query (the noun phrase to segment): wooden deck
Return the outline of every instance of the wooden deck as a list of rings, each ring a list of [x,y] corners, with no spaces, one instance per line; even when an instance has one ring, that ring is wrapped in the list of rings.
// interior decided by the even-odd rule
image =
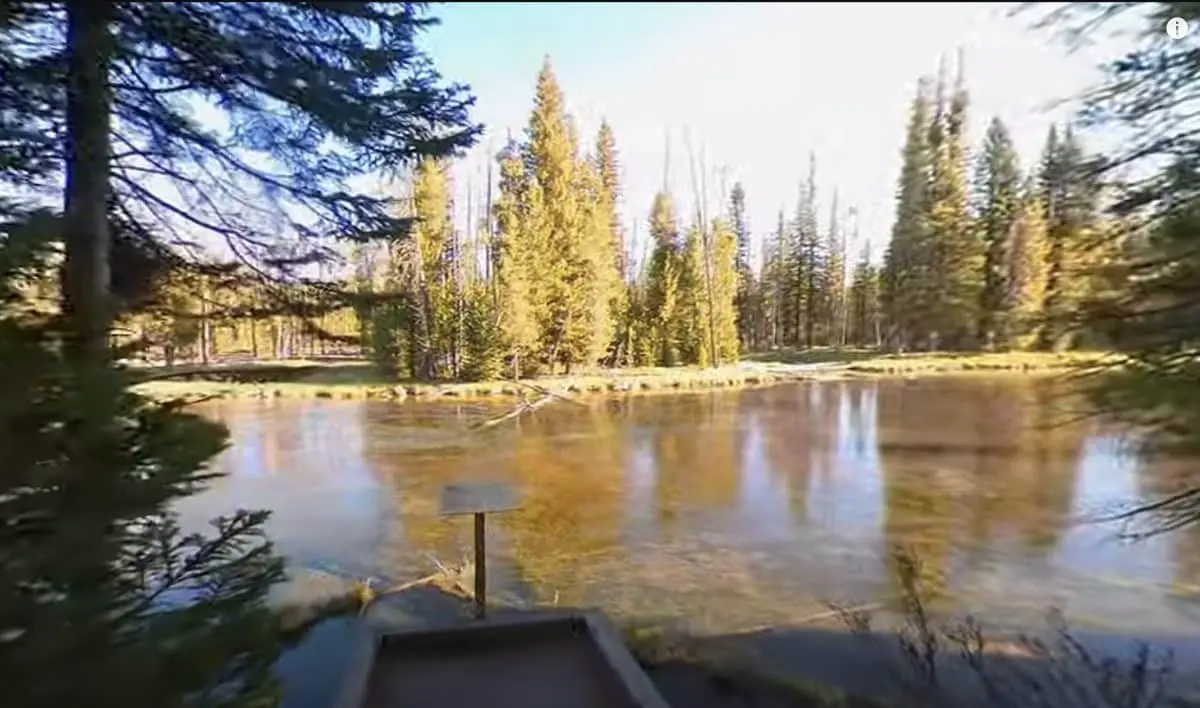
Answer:
[[[448,708],[489,707],[508,708],[668,708],[657,689],[630,654],[607,619],[598,613],[574,611],[524,611],[506,610],[482,620],[467,619],[441,623],[440,627],[414,626],[393,631],[364,623],[360,646],[337,708],[401,708],[436,705]]]

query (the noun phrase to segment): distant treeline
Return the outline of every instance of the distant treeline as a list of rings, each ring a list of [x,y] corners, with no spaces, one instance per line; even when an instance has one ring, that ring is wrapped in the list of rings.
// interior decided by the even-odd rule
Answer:
[[[819,222],[815,160],[790,216],[782,210],[755,259],[742,184],[734,184],[719,214],[678,214],[675,196],[664,190],[653,198],[646,251],[635,259],[621,219],[618,153],[613,132],[604,122],[589,150],[583,149],[549,61],[538,76],[533,109],[523,140],[511,140],[498,155],[486,195],[466,207],[467,232],[455,228],[448,162],[427,160],[413,170],[404,199],[414,226],[405,237],[353,246],[350,273],[341,283],[316,278],[304,284],[266,282],[239,266],[177,267],[156,281],[154,298],[122,319],[120,339],[147,342],[155,359],[207,362],[231,357],[276,358],[338,354],[368,356],[385,368],[418,379],[487,379],[605,366],[717,365],[756,349],[849,345],[909,349],[1040,349],[1113,345],[1112,336],[1078,326],[1073,318],[1120,287],[1103,267],[1124,249],[1118,225],[1101,217],[1104,191],[1088,169],[1090,159],[1070,128],[1051,127],[1039,165],[1022,170],[1005,124],[993,118],[982,146],[972,155],[964,141],[969,99],[961,75],[951,88],[944,73],[921,81],[911,109],[890,244],[881,260],[872,256],[869,239],[846,226],[856,221],[833,192],[827,220]]]

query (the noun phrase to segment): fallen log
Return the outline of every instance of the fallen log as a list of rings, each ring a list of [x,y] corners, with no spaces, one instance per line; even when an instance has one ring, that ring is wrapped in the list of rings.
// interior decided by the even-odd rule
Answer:
[[[531,412],[546,405],[556,398],[549,395],[531,403],[524,400],[511,410],[503,414],[471,425],[467,430],[476,430],[493,427],[504,422],[518,417],[527,412]]]

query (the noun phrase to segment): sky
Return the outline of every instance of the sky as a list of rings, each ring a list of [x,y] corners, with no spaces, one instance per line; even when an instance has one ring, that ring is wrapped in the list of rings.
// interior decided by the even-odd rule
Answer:
[[[455,170],[457,200],[483,189],[488,153],[502,145],[507,134],[521,135],[532,105],[534,83],[544,57],[549,56],[583,140],[590,144],[602,118],[612,124],[621,158],[624,196],[621,212],[628,232],[646,238],[646,216],[653,196],[666,178],[684,216],[694,212],[687,145],[707,162],[710,214],[715,211],[724,187],[743,182],[752,232],[758,239],[775,225],[781,208],[792,214],[811,151],[815,155],[819,198],[823,222],[835,187],[842,206],[855,206],[863,239],[870,239],[878,259],[889,237],[905,122],[919,77],[936,73],[942,55],[952,67],[960,47],[970,96],[969,139],[976,146],[992,116],[999,116],[1009,127],[1025,165],[1036,158],[1051,122],[1067,120],[1074,110],[1068,100],[1099,79],[1098,60],[1114,53],[1104,46],[1071,54],[1046,31],[1031,30],[1034,15],[1009,16],[1010,3],[742,3],[450,3],[436,7],[443,24],[428,33],[422,43],[446,79],[469,84],[477,98],[474,118],[487,126],[484,139]]]

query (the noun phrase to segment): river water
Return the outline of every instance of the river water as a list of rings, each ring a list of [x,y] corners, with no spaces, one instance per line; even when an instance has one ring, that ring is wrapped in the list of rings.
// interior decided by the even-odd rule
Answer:
[[[1121,539],[1122,527],[1096,518],[1174,490],[1190,465],[1185,460],[1143,462],[1117,432],[1093,418],[1080,419],[1078,403],[1042,378],[811,381],[749,390],[588,400],[587,406],[561,402],[482,431],[468,427],[506,410],[503,405],[357,401],[216,401],[200,408],[230,426],[233,444],[216,463],[228,475],[180,507],[190,523],[241,507],[272,509],[272,536],[293,564],[403,580],[430,573],[428,554],[454,561],[470,553],[470,519],[438,517],[437,502],[440,485],[465,480],[501,480],[519,487],[523,507],[489,520],[490,577],[495,592],[529,601],[598,605],[615,615],[670,616],[707,631],[733,631],[796,621],[826,610],[828,600],[852,604],[886,600],[897,589],[890,549],[901,545],[919,554],[925,586],[940,607],[1013,628],[1038,624],[1049,606],[1061,608],[1073,623],[1136,637],[1200,627],[1200,528],[1131,543]]]

